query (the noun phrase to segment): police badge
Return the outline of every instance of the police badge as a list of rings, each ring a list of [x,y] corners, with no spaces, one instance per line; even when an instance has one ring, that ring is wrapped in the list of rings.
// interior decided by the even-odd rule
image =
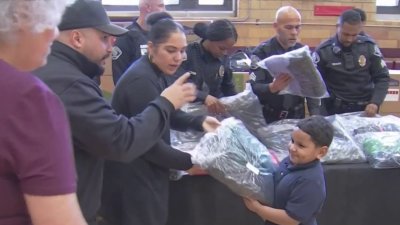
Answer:
[[[359,65],[362,67],[364,67],[366,64],[366,57],[364,55],[360,55],[358,61]]]
[[[320,57],[318,53],[317,52],[313,52],[312,55],[312,59],[314,63],[314,64],[318,64],[320,61]]]

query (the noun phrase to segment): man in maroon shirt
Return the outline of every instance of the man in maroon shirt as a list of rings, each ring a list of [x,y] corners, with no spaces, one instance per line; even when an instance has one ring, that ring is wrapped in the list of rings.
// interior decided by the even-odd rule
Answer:
[[[58,33],[57,26],[67,0],[1,0],[0,5],[0,58],[0,93],[1,98],[0,119],[0,225],[11,225],[82,225],[86,224],[80,211],[76,196],[76,174],[74,168],[73,153],[70,138],[70,132],[65,112],[61,102],[55,94],[43,83],[31,74],[27,72],[45,64],[50,45]]]

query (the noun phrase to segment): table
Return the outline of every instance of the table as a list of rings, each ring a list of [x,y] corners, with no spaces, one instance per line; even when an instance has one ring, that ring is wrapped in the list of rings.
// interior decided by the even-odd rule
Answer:
[[[324,165],[327,189],[327,199],[323,209],[318,218],[319,225],[400,225],[400,169],[373,169],[367,163],[361,164]],[[181,180],[175,181],[171,181],[170,192],[170,212],[168,225],[262,225],[263,221],[257,216],[246,209],[241,198],[233,193],[225,186],[209,176],[184,176]]]

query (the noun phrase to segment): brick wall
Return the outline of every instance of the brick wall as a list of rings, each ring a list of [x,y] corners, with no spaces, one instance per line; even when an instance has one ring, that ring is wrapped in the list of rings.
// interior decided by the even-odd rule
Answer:
[[[368,20],[365,30],[376,39],[381,48],[400,48],[400,43],[399,39],[400,31],[400,22],[377,21],[375,18],[376,12],[375,0],[338,0],[334,1],[330,0],[296,0],[292,1],[272,0],[241,0],[239,6],[239,13],[238,18],[235,23],[239,33],[238,46],[253,46],[274,35],[274,31],[271,24],[275,16],[276,9],[285,5],[291,5],[298,9],[302,15],[303,24],[300,37],[302,42],[311,46],[316,46],[323,40],[334,34],[336,30],[335,25],[338,16],[314,16],[314,5],[351,6],[361,8],[366,12]]]
[[[314,16],[314,5],[321,5],[344,6],[351,6],[361,8],[367,13],[367,24],[365,28],[366,32],[376,40],[381,48],[393,49],[400,48],[400,22],[377,21],[375,18],[376,12],[375,0],[294,0],[290,1],[276,0],[240,0],[238,11],[239,13],[237,18],[230,18],[234,22],[239,34],[239,38],[236,46],[255,46],[274,35],[274,30],[272,27],[272,22],[274,19],[276,10],[281,6],[290,5],[296,8],[301,12],[303,25],[300,37],[302,43],[306,44],[312,47],[316,46],[322,41],[335,34],[336,30],[335,25],[337,20],[337,16]],[[110,63],[108,62],[105,74],[102,78],[102,88],[110,93],[113,89],[111,74]],[[183,24],[191,26],[194,22],[181,21]],[[187,39],[191,40],[196,38],[192,36]]]

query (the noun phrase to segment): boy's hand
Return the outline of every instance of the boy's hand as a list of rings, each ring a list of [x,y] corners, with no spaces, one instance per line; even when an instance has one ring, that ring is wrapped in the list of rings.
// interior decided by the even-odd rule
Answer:
[[[206,175],[208,174],[207,171],[203,170],[199,165],[193,165],[191,169],[190,167],[190,169],[186,171],[189,175]]]
[[[244,202],[247,208],[251,211],[257,213],[258,209],[263,206],[261,204],[261,203],[256,200],[244,197],[243,198]]]
[[[204,131],[207,132],[213,132],[221,125],[219,121],[215,118],[210,116],[207,116],[203,122],[202,125]]]

